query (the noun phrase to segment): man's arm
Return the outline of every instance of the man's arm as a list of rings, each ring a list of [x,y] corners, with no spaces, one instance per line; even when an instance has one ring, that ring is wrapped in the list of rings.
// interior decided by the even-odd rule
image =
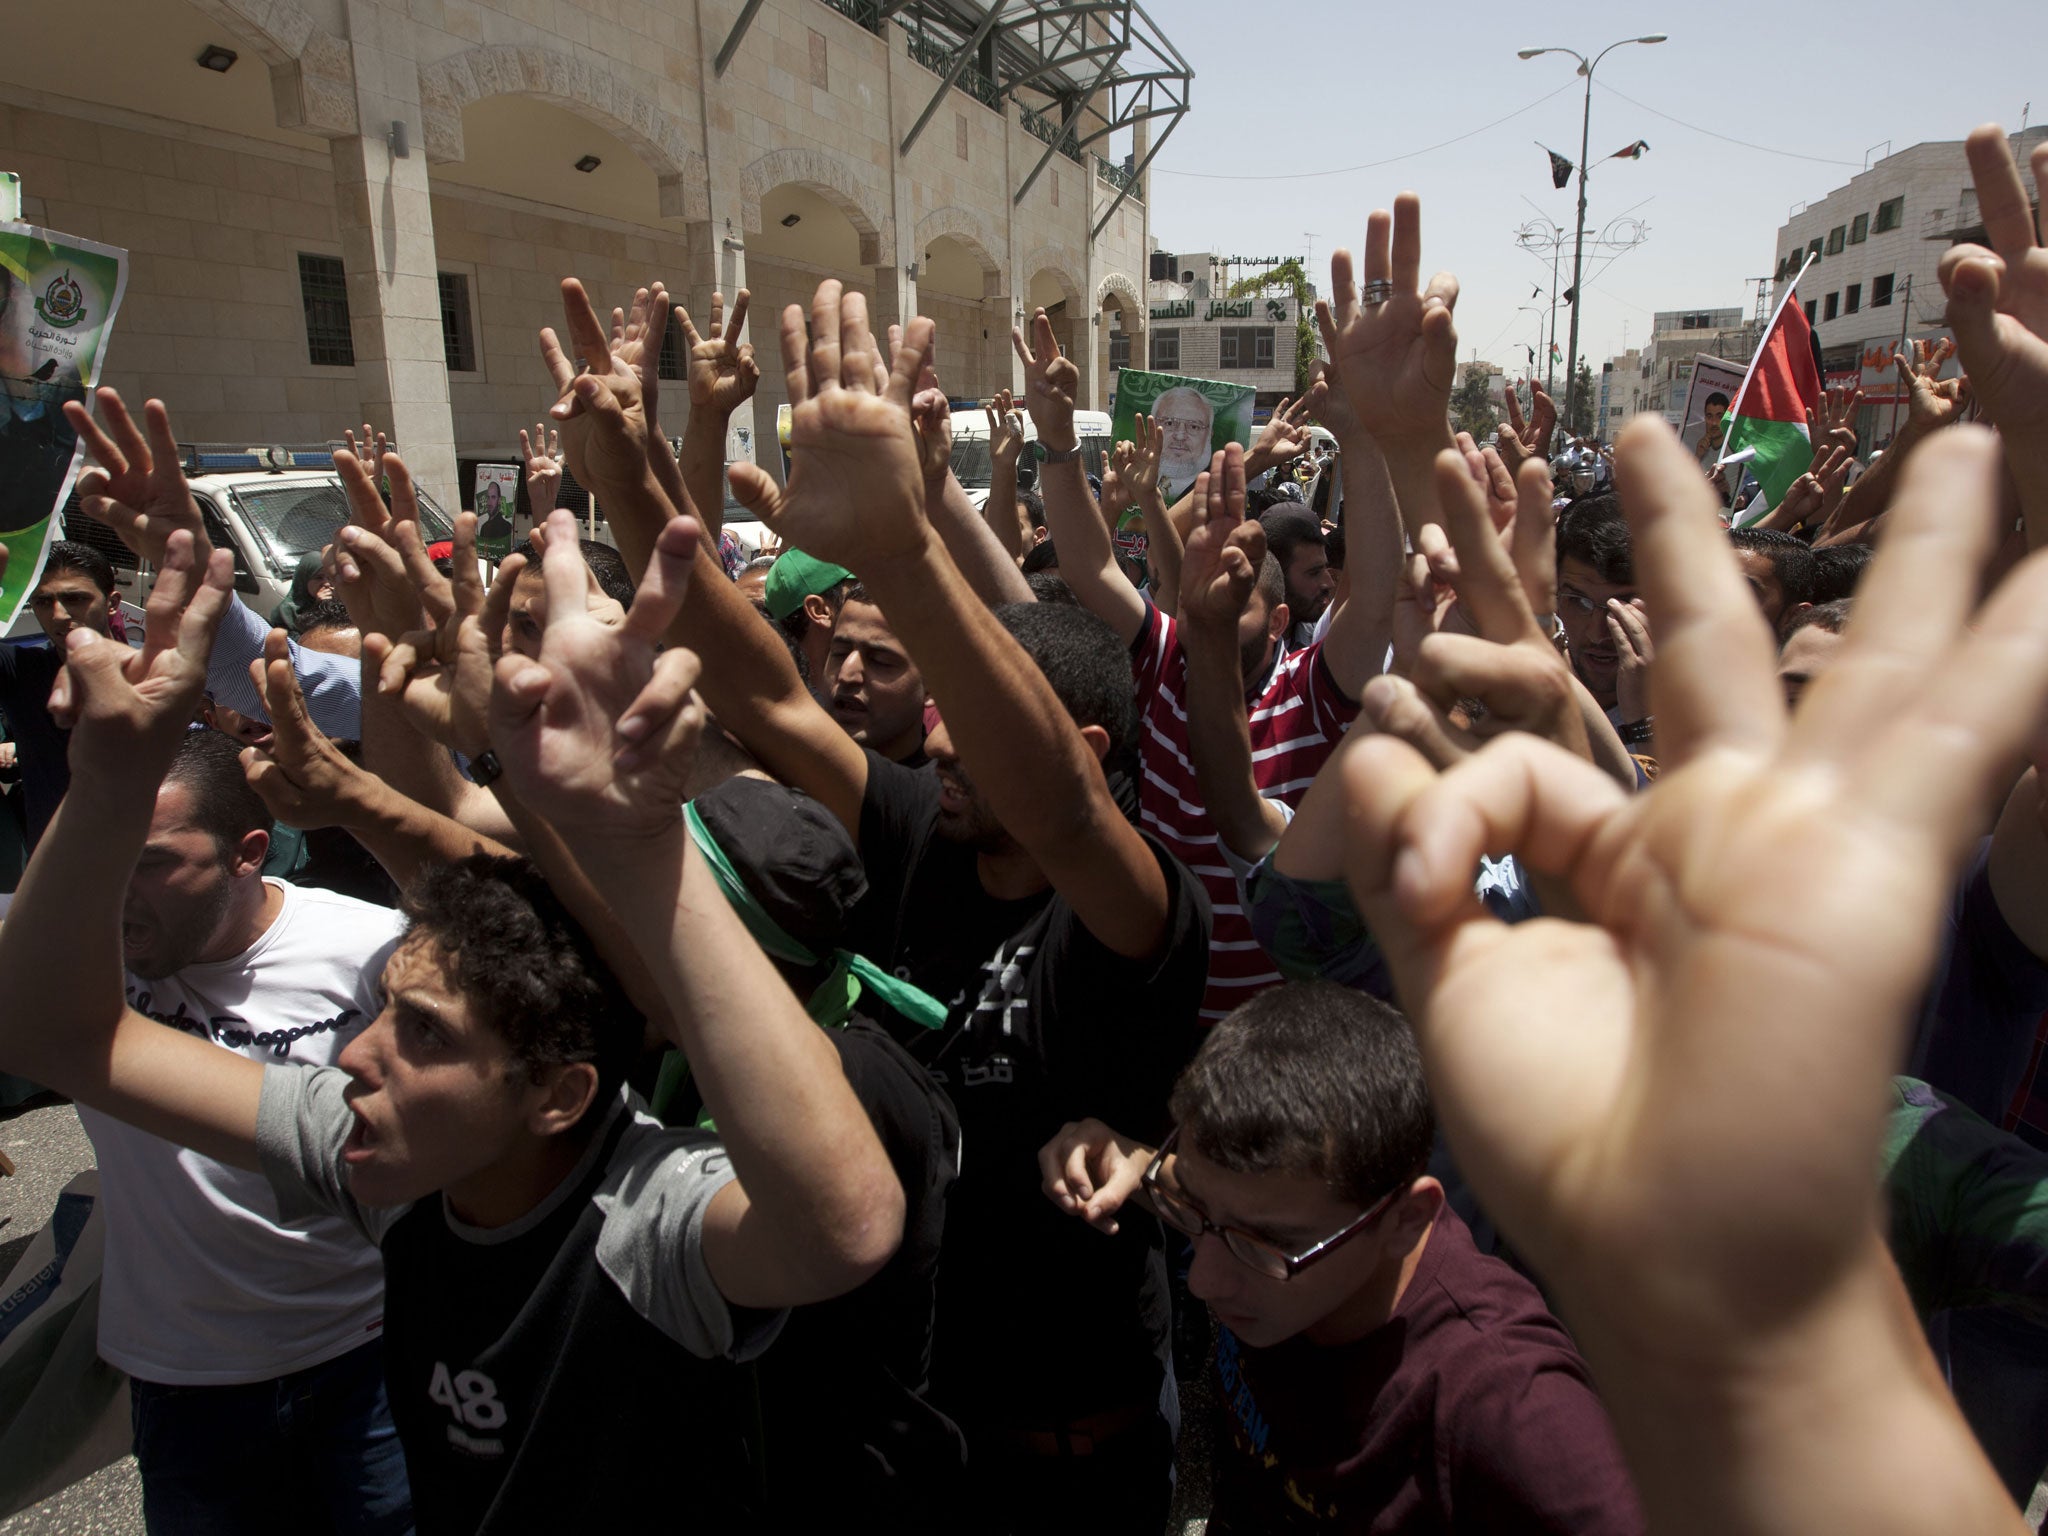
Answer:
[[[1022,508],[1016,471],[1024,446],[1022,431],[1013,421],[1014,403],[1010,390],[1001,390],[986,408],[989,429],[990,485],[981,514],[995,541],[1011,550],[1013,559],[1021,561],[1032,548],[1034,529]]]
[[[1025,652],[968,588],[922,514],[922,477],[908,411],[912,386],[927,361],[933,327],[922,316],[911,324],[882,396],[856,366],[842,370],[849,380],[796,408],[792,441],[797,470],[785,492],[757,472],[735,474],[735,489],[790,543],[856,570],[919,665],[959,756],[998,822],[1033,858],[1099,942],[1128,958],[1156,958],[1166,941],[1171,894],[1152,850],[1116,809],[1097,759],[1107,740],[1091,747]],[[812,334],[831,341],[814,347],[807,365],[814,381],[837,373],[842,324],[851,344],[873,353],[862,299],[827,281],[814,302]],[[799,313],[785,315],[784,355],[804,366],[805,339]]]
[[[559,513],[543,561],[550,599],[539,659],[502,658],[490,702],[490,733],[517,794],[557,828],[639,950],[670,1009],[675,1043],[687,1056],[738,1179],[713,1198],[703,1224],[704,1255],[713,1280],[729,1302],[758,1308],[799,1305],[843,1293],[881,1269],[900,1242],[905,1196],[831,1045],[745,930],[689,838],[681,816],[683,786],[703,715],[692,694],[698,660],[686,650],[653,651],[683,597],[699,532],[692,518],[665,524],[633,606],[617,629],[598,624],[584,611],[587,590],[568,515]],[[584,355],[595,365],[604,353],[601,335]]]
[[[706,660],[702,696],[722,725],[778,780],[812,795],[834,813],[857,841],[868,768],[866,755],[807,691],[786,648],[723,572],[707,540],[698,541],[692,598],[672,624],[668,643],[690,648]],[[637,576],[644,575],[659,533],[679,512],[647,466],[639,377],[631,362],[612,355],[601,373],[594,368],[583,385],[552,330],[543,331],[543,353],[564,396],[551,409],[578,480],[601,491],[621,554]],[[591,338],[605,335],[581,284],[571,277],[562,283],[566,328],[579,355],[588,355]]]
[[[1117,566],[1112,536],[1088,488],[1084,463],[1077,457],[1041,465],[1039,489],[1045,505],[1048,531],[1059,551],[1060,573],[1084,607],[1106,621],[1127,646],[1136,641],[1145,621],[1146,603]],[[1041,309],[1034,319],[1034,339],[1028,346],[1021,330],[1013,330],[1013,343],[1026,366],[1028,406],[1042,447],[1055,454],[1069,454],[1080,446],[1073,422],[1074,396],[1080,379],[1075,363],[1061,355],[1049,321]]]
[[[673,306],[672,322],[680,326],[687,349],[688,418],[682,436],[680,475],[690,503],[705,531],[706,544],[715,548],[722,530],[725,450],[731,416],[757,389],[760,373],[751,343],[741,340],[750,303],[749,290],[739,289],[728,319],[722,293],[712,293],[707,335],[700,336],[683,305]],[[651,356],[658,361],[661,340],[656,334]],[[666,310],[667,297],[664,292],[659,306]]]
[[[124,896],[148,834],[157,791],[202,692],[208,642],[232,594],[232,561],[225,551],[214,553],[202,583],[193,565],[189,533],[173,534],[147,608],[147,638],[140,653],[106,637],[74,632],[51,704],[53,716],[70,728],[70,786],[31,860],[0,933],[0,1062],[12,1070],[149,1132],[239,1167],[256,1168],[255,1133],[264,1068],[184,1032],[161,1027],[126,1007],[123,991],[122,925]]]
[[[918,436],[925,487],[925,512],[953,561],[976,594],[991,606],[1015,602],[1031,602],[1036,600],[1015,559],[1008,554],[973,507],[951,466],[952,437],[949,405],[934,373],[928,369],[912,402],[912,417]]]
[[[1405,552],[1401,514],[1386,459],[1374,437],[1360,424],[1340,384],[1329,376],[1327,365],[1321,365],[1307,400],[1312,411],[1336,435],[1344,464],[1346,572],[1342,604],[1331,620],[1323,644],[1323,659],[1342,694],[1355,701],[1362,697],[1365,686],[1384,669],[1393,631],[1395,606],[1403,578]]]
[[[307,649],[288,636],[284,642],[285,656],[298,681],[308,716],[323,733],[336,739],[361,739],[361,671],[356,659]],[[228,606],[208,667],[207,692],[215,702],[247,716],[269,719],[262,696],[251,680],[250,667],[267,656],[268,626],[255,612],[239,601]]]
[[[1187,658],[1185,701],[1189,749],[1204,807],[1225,848],[1240,859],[1253,863],[1269,852],[1287,828],[1286,816],[1259,793],[1255,780],[1237,630],[1238,620],[1249,603],[1266,550],[1261,525],[1245,519],[1245,460],[1234,443],[1197,480],[1195,490],[1208,509],[1208,519],[1192,536],[1184,564],[1179,635]]]

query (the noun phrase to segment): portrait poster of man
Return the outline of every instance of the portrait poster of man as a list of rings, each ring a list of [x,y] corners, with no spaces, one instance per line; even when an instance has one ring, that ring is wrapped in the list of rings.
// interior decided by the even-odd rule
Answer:
[[[1170,502],[1185,493],[1209,463],[1212,453],[1234,440],[1248,447],[1253,440],[1253,409],[1256,392],[1252,386],[1123,368],[1118,377],[1112,435],[1116,441],[1133,441],[1135,416],[1152,415],[1164,439],[1158,485]]]
[[[473,499],[473,509],[478,520],[477,533],[479,553],[489,558],[503,559],[510,553],[513,515],[516,504],[519,470],[516,465],[483,463],[476,466]]]
[[[77,439],[61,408],[66,400],[84,401],[98,380],[111,327],[126,288],[127,252],[19,222],[0,223],[0,398],[0,538],[11,552],[4,578],[0,580],[0,628],[11,626],[39,574],[46,547],[55,536],[56,517],[80,467]]]
[[[1740,389],[1745,371],[1742,363],[1701,354],[1696,356],[1680,431],[1681,439],[1703,466],[1711,466],[1718,456],[1725,436],[1727,414]]]

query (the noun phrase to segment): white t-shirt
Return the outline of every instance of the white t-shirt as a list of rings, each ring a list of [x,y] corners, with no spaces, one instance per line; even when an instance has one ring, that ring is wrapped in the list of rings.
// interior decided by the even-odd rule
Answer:
[[[383,1325],[381,1258],[353,1227],[335,1216],[286,1220],[264,1174],[230,1167],[83,1107],[79,1114],[97,1150],[107,1231],[99,1321],[99,1355],[142,1380],[173,1385],[217,1385],[261,1381],[322,1363],[374,1339]],[[398,912],[333,893],[270,881],[285,897],[277,918],[250,948],[231,959],[189,967],[167,980],[126,979],[127,1002],[137,1011],[266,1065],[326,1066],[378,1014],[382,968],[404,928]]]

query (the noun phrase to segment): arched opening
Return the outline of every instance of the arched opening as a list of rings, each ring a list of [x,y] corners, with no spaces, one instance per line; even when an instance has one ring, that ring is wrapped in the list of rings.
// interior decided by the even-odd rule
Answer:
[[[1079,287],[1065,271],[1056,267],[1038,267],[1029,277],[1024,308],[1027,315],[1039,308],[1045,308],[1057,340],[1067,355],[1076,359],[1082,369],[1084,395],[1087,388],[1088,350],[1093,344],[1094,327],[1090,324],[1091,313],[1083,303]],[[1094,399],[1084,399],[1079,403],[1085,408],[1097,408]]]
[[[919,256],[918,309],[936,324],[935,361],[942,387],[954,398],[987,399],[1008,379],[1009,316],[1002,304],[989,302],[990,289],[996,285],[996,265],[982,252],[956,236],[938,236],[926,242]]]
[[[1149,365],[1145,337],[1145,312],[1131,296],[1117,289],[1109,289],[1099,304],[1098,347],[1104,409],[1113,411],[1119,370],[1127,368],[1143,370]]]

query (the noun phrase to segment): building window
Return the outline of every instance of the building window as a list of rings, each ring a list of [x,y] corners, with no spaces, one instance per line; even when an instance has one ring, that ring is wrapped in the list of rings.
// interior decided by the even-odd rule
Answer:
[[[298,264],[308,343],[308,360],[313,365],[352,367],[354,360],[344,268],[341,258],[299,253]]]
[[[1872,278],[1870,302],[1872,308],[1887,307],[1892,303],[1894,278],[1892,273]]]
[[[1805,316],[1810,326],[1817,320],[1817,300],[1807,300],[1804,305]]]
[[[682,328],[672,318],[665,329],[661,348],[657,363],[657,377],[662,380],[682,380],[685,376],[685,362],[682,351]]]
[[[438,273],[440,317],[443,331],[445,364],[450,373],[476,372],[475,344],[467,276],[462,273]]]
[[[1819,258],[1822,253],[1822,241],[1817,238],[1810,242],[1807,248],[1807,259]]]
[[[1904,197],[1900,196],[1886,201],[1878,205],[1875,232],[1882,233],[1899,228],[1903,222]]]
[[[1849,284],[1844,291],[1844,312],[1848,314],[1854,314],[1858,312],[1861,306],[1862,284]]]
[[[1826,250],[1828,255],[1836,255],[1841,253],[1845,245],[1846,231],[1845,226],[1837,226],[1828,234]]]
[[[1853,244],[1863,243],[1868,237],[1870,218],[1869,214],[1863,213],[1855,216],[1849,228],[1848,243]]]
[[[1273,366],[1274,346],[1272,329],[1255,327],[1227,327],[1219,331],[1219,368],[1227,370],[1261,369],[1270,370]]]
[[[1830,291],[1825,297],[1823,309],[1823,320],[1832,321],[1838,317],[1839,309],[1839,293]]]
[[[1177,329],[1154,331],[1150,344],[1150,366],[1152,371],[1177,371],[1180,366],[1180,337]]]

